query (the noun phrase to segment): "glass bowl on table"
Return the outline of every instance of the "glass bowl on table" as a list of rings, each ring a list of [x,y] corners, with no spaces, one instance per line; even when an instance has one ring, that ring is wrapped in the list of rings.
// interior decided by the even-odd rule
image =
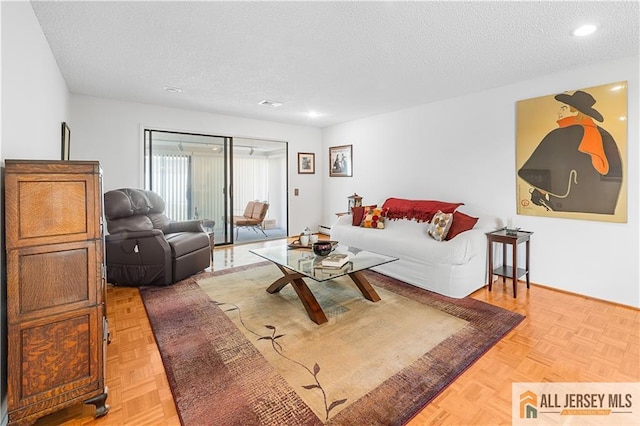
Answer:
[[[334,246],[331,241],[320,241],[313,244],[313,251],[316,255],[321,256],[325,256],[329,254],[333,249]]]

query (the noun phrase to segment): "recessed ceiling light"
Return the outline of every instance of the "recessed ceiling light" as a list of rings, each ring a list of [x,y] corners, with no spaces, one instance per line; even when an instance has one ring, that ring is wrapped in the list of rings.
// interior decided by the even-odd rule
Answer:
[[[581,37],[589,35],[595,32],[598,28],[596,25],[592,24],[586,24],[579,27],[578,27],[572,31],[572,35]]]
[[[281,102],[266,100],[261,100],[263,101],[259,102],[260,105],[274,108],[279,107],[283,105],[283,103]]]
[[[177,87],[168,86],[164,86],[163,89],[168,92],[173,93],[181,93],[182,91],[182,89]]]
[[[315,111],[309,111],[308,114],[309,117],[312,118],[316,118],[320,116],[320,114]]]

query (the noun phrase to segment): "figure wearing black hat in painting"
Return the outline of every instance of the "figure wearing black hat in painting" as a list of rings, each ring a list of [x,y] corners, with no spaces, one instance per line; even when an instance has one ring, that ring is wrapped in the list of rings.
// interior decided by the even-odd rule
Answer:
[[[552,211],[606,214],[614,214],[622,182],[622,164],[620,152],[612,136],[593,121],[604,122],[604,117],[592,107],[596,101],[590,94],[578,90],[573,95],[563,94],[556,95],[555,99],[562,103],[558,123],[559,127],[546,135],[517,174],[534,188],[530,190],[532,203]]]

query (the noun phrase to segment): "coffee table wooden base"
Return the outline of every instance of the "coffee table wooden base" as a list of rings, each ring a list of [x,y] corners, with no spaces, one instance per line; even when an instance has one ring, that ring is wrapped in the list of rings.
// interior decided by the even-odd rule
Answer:
[[[349,277],[352,279],[363,295],[366,299],[375,302],[381,300],[379,296],[361,272],[357,271],[358,272],[348,273]]]
[[[269,286],[266,291],[271,294],[280,292],[287,284],[291,284],[293,287],[306,310],[309,318],[317,324],[322,324],[328,321],[326,316],[315,297],[306,284],[303,279],[304,275],[298,273],[276,264],[277,267],[281,270],[284,275]],[[379,301],[380,297],[360,271],[348,274],[366,299],[375,302]]]

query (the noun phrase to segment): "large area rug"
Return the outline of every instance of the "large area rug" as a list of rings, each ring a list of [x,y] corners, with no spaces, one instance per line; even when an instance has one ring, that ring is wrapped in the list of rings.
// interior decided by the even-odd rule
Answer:
[[[308,280],[308,285],[327,315],[328,322],[318,326],[310,320],[292,287],[287,285],[280,293],[270,294],[265,291],[269,284],[282,275],[275,265],[263,262],[243,267],[197,275],[168,287],[141,287],[141,295],[153,329],[181,420],[184,425],[399,425],[407,422],[458,376],[522,320],[523,316],[470,298],[452,299],[414,287],[368,270],[365,275],[382,298],[376,303],[366,300],[347,276],[321,283]]]

